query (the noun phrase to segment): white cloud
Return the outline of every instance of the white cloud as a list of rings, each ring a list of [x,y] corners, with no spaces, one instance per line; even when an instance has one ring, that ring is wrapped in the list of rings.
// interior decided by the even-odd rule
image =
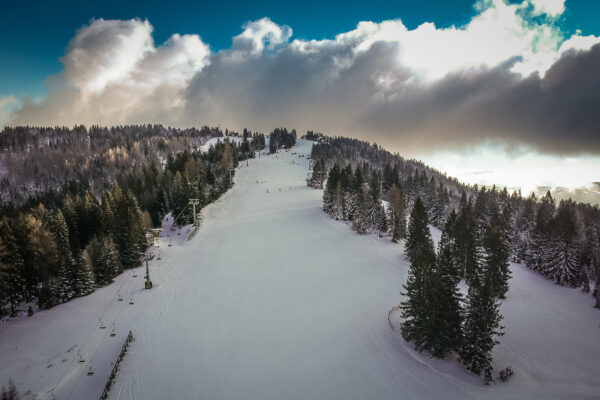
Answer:
[[[564,13],[565,9],[565,0],[529,0],[534,8],[534,15],[538,15],[545,14],[550,17],[556,17]]]
[[[0,97],[0,128],[4,126],[10,122],[11,113],[18,105],[18,101],[16,97],[12,95]]]
[[[179,126],[218,124],[235,129],[248,128],[265,130],[282,125],[314,129],[334,134],[365,136],[391,146],[402,146],[407,151],[425,146],[459,144],[473,140],[489,140],[493,134],[519,140],[525,130],[540,131],[538,116],[549,110],[556,112],[540,81],[569,50],[586,51],[600,41],[599,37],[575,35],[567,38],[553,22],[533,22],[524,10],[533,7],[548,14],[562,12],[548,1],[525,0],[520,4],[508,4],[501,0],[482,0],[477,3],[477,14],[466,25],[440,28],[429,22],[410,30],[399,20],[359,23],[355,29],[324,40],[291,40],[292,29],[265,18],[247,23],[228,49],[212,53],[198,35],[175,35],[161,45],[154,44],[151,22],[136,19],[124,21],[94,20],[77,32],[62,59],[64,71],[48,80],[49,95],[42,103],[34,104],[26,101],[13,115],[15,123],[48,125],[84,123],[88,124],[159,123]],[[517,108],[510,91],[521,86],[530,98],[537,98],[541,109]],[[483,120],[480,104],[493,104],[499,112],[515,114],[513,125],[484,110],[488,120]],[[563,76],[561,71],[555,78],[551,82],[562,82]]]
[[[162,45],[156,46],[152,37],[153,28],[147,20],[134,19],[125,21],[97,19],[80,29],[69,44],[66,55],[60,59],[65,66],[62,73],[49,79],[51,88],[47,99],[39,104],[27,103],[16,114],[15,122],[24,124],[65,125],[81,123],[117,124],[127,122],[160,122],[167,119],[167,115],[176,115],[177,110],[184,102],[182,94],[192,77],[210,63],[210,49],[197,35],[173,35]]]
[[[265,49],[270,50],[274,50],[280,45],[287,42],[292,35],[292,29],[286,26],[280,26],[265,17],[259,20],[247,23],[244,27],[244,31],[233,39],[232,54],[238,57],[247,56],[254,56],[261,55]]]

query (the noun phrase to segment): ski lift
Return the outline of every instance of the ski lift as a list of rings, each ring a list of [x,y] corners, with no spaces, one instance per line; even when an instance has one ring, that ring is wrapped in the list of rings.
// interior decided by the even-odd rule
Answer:
[[[116,336],[115,329],[115,325],[113,322],[112,326],[112,330],[110,334],[111,337],[115,337]]]
[[[130,297],[129,304],[132,305],[134,304],[133,297]]]
[[[106,327],[103,323],[101,317],[99,319],[99,328],[101,329],[105,329]]]
[[[156,247],[160,247],[159,243],[160,235],[162,231],[162,228],[152,228],[154,229],[150,229],[152,239]]]
[[[78,363],[82,363],[81,364],[85,362],[85,361],[79,349],[78,349],[77,353],[78,357]]]
[[[89,370],[88,368],[87,374],[88,376],[92,376],[94,373],[92,366],[92,362],[90,360],[89,366]]]

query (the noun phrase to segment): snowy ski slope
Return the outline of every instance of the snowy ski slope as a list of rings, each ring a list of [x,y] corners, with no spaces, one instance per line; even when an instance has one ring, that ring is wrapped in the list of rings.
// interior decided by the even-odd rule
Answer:
[[[512,265],[511,288],[501,310],[505,317],[506,334],[493,354],[496,371],[510,364],[515,374],[511,380],[488,387],[453,360],[436,360],[413,351],[388,324],[388,310],[399,302],[408,267],[400,245],[391,243],[388,238],[355,235],[346,224],[333,221],[321,211],[321,192],[305,186],[308,158],[299,156],[310,154],[310,143],[302,140],[292,151],[253,160],[239,168],[234,188],[203,212],[203,226],[191,241],[167,229],[155,253],[162,259],[150,262],[154,289],[143,290],[143,271],[123,273],[115,283],[88,296],[13,322],[0,329],[0,385],[12,377],[21,392],[30,390],[27,398],[50,398],[52,388],[57,399],[97,399],[129,329],[134,337],[109,397],[113,399],[498,399],[600,399],[600,311],[591,308],[591,300],[578,291],[557,286],[519,265]],[[94,376],[84,374],[89,365],[76,363],[79,348],[87,361],[93,359]],[[118,337],[108,336],[114,321]],[[98,329],[99,315],[108,328]],[[126,301],[117,301],[117,289]],[[397,327],[397,314],[391,319]],[[127,304],[131,295],[135,304]]]

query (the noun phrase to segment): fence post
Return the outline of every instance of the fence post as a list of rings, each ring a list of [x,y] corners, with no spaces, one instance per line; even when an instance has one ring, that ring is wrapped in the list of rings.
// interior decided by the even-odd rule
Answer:
[[[119,355],[115,363],[108,380],[102,393],[99,400],[104,400],[108,397],[108,393],[118,370],[118,368],[126,352],[129,343],[133,340],[133,336],[130,330],[123,346]]]

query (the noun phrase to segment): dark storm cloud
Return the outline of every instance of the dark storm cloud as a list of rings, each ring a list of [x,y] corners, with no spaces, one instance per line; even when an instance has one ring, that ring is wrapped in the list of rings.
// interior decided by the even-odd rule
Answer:
[[[405,92],[403,96],[365,114],[360,121],[366,126],[378,126],[383,140],[400,144],[410,142],[423,149],[441,147],[461,147],[489,142],[515,147],[525,145],[540,151],[558,154],[589,153],[600,154],[600,45],[595,45],[588,51],[569,51],[551,67],[542,79],[537,73],[524,79],[519,75],[510,72],[511,62],[490,70],[470,71],[450,75],[428,87],[421,87]]]

